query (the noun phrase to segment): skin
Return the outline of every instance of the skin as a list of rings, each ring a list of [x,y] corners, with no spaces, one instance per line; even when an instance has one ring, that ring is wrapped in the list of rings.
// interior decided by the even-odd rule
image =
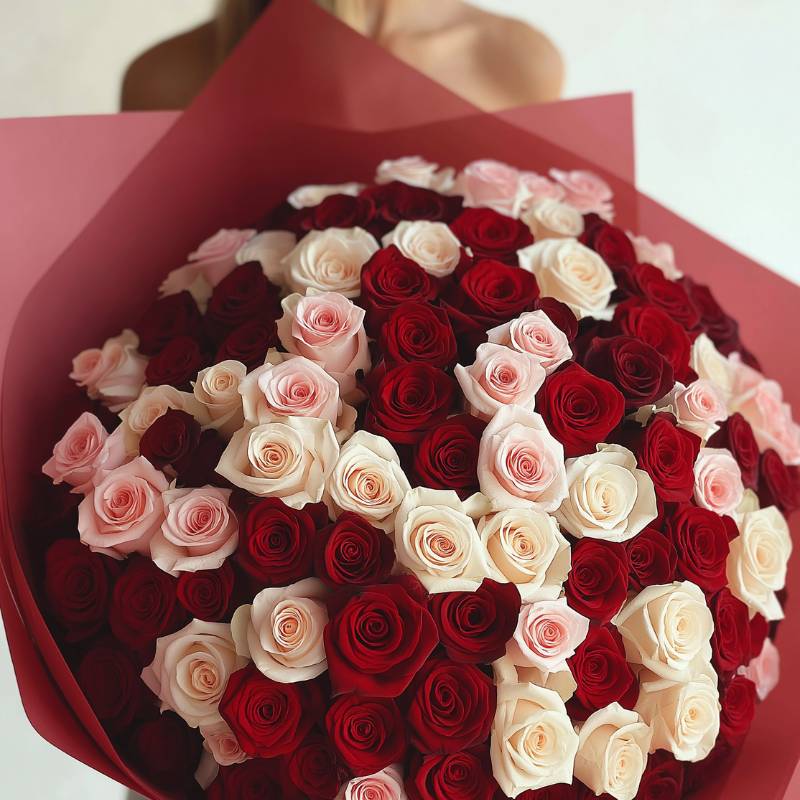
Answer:
[[[526,104],[556,100],[560,96],[563,82],[563,64],[560,54],[550,40],[540,32],[519,21],[489,13],[457,0],[438,0],[434,5],[428,0],[372,0],[374,7],[370,22],[371,38],[394,55],[480,108],[490,111]],[[129,67],[123,80],[121,106],[123,110],[175,109],[187,106],[212,75],[217,65],[220,46],[218,20],[213,21],[158,44],[138,57]]]

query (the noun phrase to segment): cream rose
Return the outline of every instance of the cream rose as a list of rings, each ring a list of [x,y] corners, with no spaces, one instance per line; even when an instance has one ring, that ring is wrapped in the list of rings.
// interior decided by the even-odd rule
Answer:
[[[700,450],[694,466],[694,500],[700,506],[720,514],[733,516],[743,500],[744,490],[740,467],[730,451],[724,448],[706,448]]]
[[[234,269],[237,263],[236,255],[240,248],[256,234],[256,229],[221,229],[211,237],[200,244],[196,250],[189,254],[188,261],[203,276],[210,286],[214,287]]]
[[[669,243],[655,243],[645,236],[636,236],[628,231],[628,236],[633,245],[638,262],[651,264],[661,270],[669,280],[678,280],[684,275],[676,266],[674,250]]]
[[[190,263],[170,271],[159,287],[159,296],[163,297],[187,291],[191,294],[201,312],[205,313],[210,298],[213,293],[213,288],[202,273],[198,266]]]
[[[546,198],[533,203],[521,216],[521,220],[528,226],[536,241],[547,239],[572,238],[578,238],[584,231],[584,222],[582,214],[575,207],[551,198]]]
[[[349,298],[356,297],[360,294],[360,276],[362,267],[379,248],[378,243],[371,234],[360,228],[346,229],[331,228],[321,231],[317,230],[309,232],[298,243],[280,262],[287,271],[286,282],[291,290],[303,294],[307,289],[338,292]]]
[[[298,209],[316,206],[329,196],[340,194],[351,196],[357,196],[365,188],[363,184],[356,182],[348,182],[337,184],[302,185],[289,194],[287,201],[293,208]]]
[[[567,495],[556,513],[557,520],[570,533],[579,538],[587,537],[622,543],[632,538],[658,516],[657,503],[652,479],[645,471],[636,468],[636,459],[631,451],[619,445],[602,444],[597,446],[597,453],[566,460]]]
[[[594,212],[608,221],[613,221],[614,211],[612,202],[613,193],[609,185],[601,178],[595,174],[584,170],[578,170],[566,171],[554,168],[549,171],[550,176],[565,190],[565,202],[573,206],[583,214]]]
[[[454,181],[454,170],[448,167],[440,169],[437,163],[431,162],[419,156],[409,156],[381,161],[376,170],[375,183],[382,184],[399,181],[408,185],[429,189],[442,193],[447,193],[452,189]]]
[[[399,766],[390,766],[378,772],[367,776],[352,778],[349,782],[342,786],[335,800],[407,800],[407,795],[405,791],[402,775]]]
[[[236,263],[240,265],[249,262],[256,261],[260,263],[264,274],[274,285],[283,286],[286,281],[285,271],[281,263],[282,259],[290,253],[297,244],[296,236],[289,231],[275,230],[260,232],[241,246],[236,253],[235,257]]]
[[[605,793],[618,800],[634,800],[637,794],[640,781],[645,769],[652,735],[649,727],[637,712],[625,709],[615,702],[590,715],[580,728],[578,749],[575,761],[575,776],[597,795]]]
[[[739,536],[731,542],[727,565],[727,575],[731,592],[749,606],[751,614],[762,613],[768,621],[783,619],[783,611],[775,593],[784,588],[788,561],[792,551],[792,542],[786,520],[776,507],[771,506],[760,510],[744,513],[738,523]]]
[[[532,508],[516,508],[502,511],[481,518],[477,526],[480,538],[487,550],[494,570],[507,581],[516,584],[524,601],[532,599],[556,599],[569,572],[571,550],[567,541],[560,532],[558,525],[552,516]]]
[[[573,727],[563,702],[556,692],[527,683],[523,684],[500,684],[497,688],[497,707],[492,727],[490,751],[493,774],[503,792],[510,798],[515,798],[523,792],[558,783],[572,783],[574,762],[578,746],[578,736]]]
[[[184,719],[190,727],[217,725],[222,721],[218,708],[230,674],[246,665],[247,660],[237,655],[228,624],[204,622],[196,619],[175,633],[157,639],[153,661],[141,673],[142,680],[161,702],[161,711],[172,710]]]
[[[568,339],[563,331],[554,324],[544,311],[524,312],[518,319],[488,330],[488,342],[504,345],[518,351],[528,353],[537,359],[547,374],[553,372],[558,366],[571,358],[572,354]]]
[[[402,221],[391,231],[384,236],[382,242],[384,247],[395,245],[404,256],[414,261],[428,273],[439,278],[448,276],[454,271],[461,258],[461,244],[446,223],[419,220],[415,221]]]
[[[709,379],[700,378],[686,387],[682,387],[677,383],[672,403],[679,426],[695,434],[705,443],[719,428],[719,423],[727,419],[728,415],[725,394]]]
[[[747,666],[740,666],[737,672],[755,683],[758,699],[763,701],[778,684],[780,673],[780,655],[778,650],[769,638],[765,638],[761,651],[757,656],[751,659]]]
[[[563,447],[549,432],[540,415],[516,406],[504,406],[496,413],[483,432],[480,443],[477,472],[482,493],[487,496],[498,510],[513,507],[531,507],[547,512],[557,509],[566,495],[567,487]]]
[[[218,430],[220,434],[228,438],[241,427],[244,421],[241,396],[239,387],[247,372],[246,366],[237,360],[226,360],[199,371],[196,381],[192,383],[194,396],[198,402],[204,406],[210,420],[206,427]]]
[[[327,663],[323,641],[323,633],[328,620],[324,599],[326,592],[324,584],[316,578],[309,578],[282,588],[265,588],[256,595],[251,605],[240,606],[234,613],[231,623],[231,632],[239,655],[253,661],[258,669],[270,679],[282,683],[292,683],[313,679],[327,670]]]
[[[719,352],[713,342],[704,332],[697,336],[692,344],[690,363],[690,367],[696,372],[700,379],[708,380],[715,385],[727,402],[730,398],[733,390],[733,371],[728,359]]]
[[[683,581],[669,584],[648,586],[637,595],[631,597],[613,621],[623,637],[628,663],[642,665],[659,677],[678,682],[687,682],[710,662],[711,654],[710,640],[713,630],[713,619],[702,591],[693,582]]]
[[[246,425],[232,437],[215,470],[234,485],[258,496],[278,497],[291,507],[298,508],[321,501],[325,483],[337,460],[339,449],[333,429],[327,420],[289,416],[282,422],[270,423],[254,426]]]
[[[505,684],[530,684],[556,692],[565,703],[571,699],[578,687],[570,669],[554,672],[545,672],[535,667],[530,667],[515,665],[509,655],[505,655],[492,664],[494,680],[496,685]]]
[[[395,513],[411,487],[400,464],[400,460],[394,448],[385,438],[360,430],[355,433],[343,446],[327,482],[325,500],[331,516],[335,518],[344,511],[351,511],[364,517],[372,524],[387,532],[394,530]]]
[[[542,296],[555,298],[567,304],[579,318],[590,316],[601,318],[610,317],[608,307],[611,295],[616,285],[611,271],[599,255],[573,238],[543,240],[518,251],[520,267],[535,274]]]

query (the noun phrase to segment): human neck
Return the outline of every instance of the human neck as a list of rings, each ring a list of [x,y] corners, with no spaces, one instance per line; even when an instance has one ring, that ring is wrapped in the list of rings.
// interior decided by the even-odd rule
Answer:
[[[366,35],[380,41],[400,34],[425,32],[439,28],[449,22],[457,9],[461,4],[460,0],[387,0],[362,0],[364,7],[366,23]]]

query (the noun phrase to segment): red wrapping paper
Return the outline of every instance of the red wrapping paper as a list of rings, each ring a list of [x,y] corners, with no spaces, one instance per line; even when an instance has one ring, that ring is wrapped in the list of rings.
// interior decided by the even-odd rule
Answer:
[[[0,600],[23,701],[33,724],[52,744],[152,798],[165,797],[141,781],[117,755],[78,688],[39,611],[35,589],[36,542],[27,539],[22,522],[41,466],[53,444],[74,417],[67,371],[72,354],[114,334],[145,307],[168,270],[183,263],[184,254],[219,227],[250,225],[300,183],[367,179],[382,158],[415,153],[446,164],[460,165],[477,157],[495,157],[524,168],[545,171],[552,166],[592,169],[605,177],[615,190],[619,223],[675,246],[682,270],[713,287],[724,307],[741,321],[744,341],[761,359],[768,374],[782,382],[788,399],[798,406],[800,383],[791,356],[800,326],[796,310],[800,289],[729,249],[634,190],[630,98],[604,98],[484,115],[366,41],[304,0],[277,0],[192,107],[175,120],[156,114],[97,173],[79,209],[39,253],[26,277],[14,280],[3,309],[7,321],[27,288],[42,275],[21,306],[9,338],[0,403],[0,523],[0,561],[3,571]],[[800,751],[800,713],[790,678],[796,673],[800,619],[791,604],[778,638],[784,662],[784,680],[759,711],[742,755],[727,778],[697,795],[706,798],[784,797]],[[39,214],[38,230],[52,217],[36,205],[25,207],[25,220]],[[104,204],[100,204],[141,155],[141,161]],[[91,216],[84,230],[56,257],[80,224]],[[795,570],[790,567],[789,594],[795,592]]]

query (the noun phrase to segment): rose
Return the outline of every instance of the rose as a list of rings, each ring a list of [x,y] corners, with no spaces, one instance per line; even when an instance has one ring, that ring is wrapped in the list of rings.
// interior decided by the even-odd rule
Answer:
[[[539,600],[522,605],[516,628],[507,646],[507,654],[515,665],[525,667],[534,667],[545,673],[568,670],[566,660],[574,655],[576,649],[586,637],[589,629],[589,620],[567,606],[566,597],[553,600]]]
[[[738,322],[723,311],[709,287],[695,283],[690,277],[684,277],[682,282],[701,314],[701,324],[705,331],[720,350],[727,353],[737,349],[741,346],[738,333]]]
[[[641,800],[679,800],[683,796],[684,766],[666,751],[656,751],[650,754],[646,770],[641,780],[637,797]]]
[[[412,444],[419,441],[427,430],[435,427],[446,419],[454,404],[456,395],[455,383],[447,374],[424,362],[402,364],[389,368],[379,368],[372,371],[367,389],[369,395],[364,424],[367,431],[383,436],[394,444]]]
[[[714,630],[711,641],[714,665],[720,673],[731,673],[749,661],[751,646],[749,612],[747,606],[737,598],[732,595],[728,588],[723,586],[709,601],[714,621]]]
[[[678,423],[681,427],[694,433],[704,441],[710,439],[719,429],[719,423],[727,419],[727,410],[725,398],[715,384],[703,379],[698,379],[685,388],[681,388],[677,385],[673,403]]]
[[[516,319],[487,331],[489,342],[504,345],[520,352],[528,353],[537,359],[547,374],[553,372],[558,366],[572,357],[572,353],[567,336],[550,318],[544,311],[539,310],[523,313]]]
[[[710,638],[713,632],[713,619],[702,592],[697,585],[689,581],[650,586],[631,598],[613,621],[623,637],[628,661],[632,664],[639,664],[653,672],[656,676],[670,681],[685,682],[691,679],[702,665],[708,664],[711,656]]]
[[[576,685],[574,694],[568,706],[573,719],[581,720],[612,703],[618,703],[625,708],[633,708],[638,696],[638,683],[634,673],[626,661],[624,645],[619,634],[611,625],[600,626],[592,625],[568,664]]]
[[[515,405],[531,411],[535,408],[535,397],[545,378],[545,371],[536,358],[528,353],[517,351],[500,344],[485,343],[478,346],[474,363],[468,367],[456,364],[454,374],[465,396],[467,408],[471,414],[488,422],[500,408],[507,405]]]
[[[613,271],[624,288],[629,282],[628,272],[636,263],[635,251],[626,234],[619,228],[612,225],[595,214],[587,214],[584,220],[586,226],[580,238],[581,242],[596,252]]]
[[[289,194],[287,201],[292,208],[299,209],[316,206],[329,196],[339,194],[355,196],[363,189],[363,184],[355,182],[346,182],[348,183],[336,184],[304,185],[297,188]]]
[[[321,500],[326,479],[331,472],[339,454],[339,449],[330,421],[303,417],[287,417],[285,421],[244,427],[234,435],[223,453],[216,471],[233,484],[255,495],[277,497],[293,508],[301,508],[308,503],[315,503]]]
[[[220,769],[217,778],[207,789],[208,800],[223,800],[230,797],[244,798],[250,800],[265,796],[281,796],[284,789],[279,772],[276,768],[281,762],[276,760],[258,759],[248,759],[242,763]]]
[[[217,773],[219,766],[229,766],[247,761],[247,756],[240,746],[228,724],[223,721],[214,725],[201,727],[200,732],[203,736],[203,748],[211,757],[215,764]]]
[[[559,523],[569,532],[578,538],[589,537],[622,543],[633,537],[658,516],[656,498],[652,480],[646,472],[636,467],[636,459],[631,451],[619,445],[598,445],[598,452],[566,461],[567,494],[556,514]]]
[[[321,636],[329,618],[324,604],[325,586],[316,578],[307,578],[284,588],[266,588],[257,593],[251,605],[242,605],[234,613],[231,622],[231,632],[238,655],[253,661],[257,668],[270,679],[283,683],[293,683],[310,680],[325,672],[327,665]]]
[[[492,663],[492,667],[494,678],[496,684],[510,684],[514,685],[531,683],[539,687],[554,691],[566,704],[572,697],[576,688],[576,684],[569,669],[557,672],[544,672],[538,668],[518,666],[513,663],[509,656],[505,655],[500,659]]]
[[[744,494],[740,468],[730,452],[726,449],[705,447],[701,449],[696,460],[694,470],[695,477],[694,498],[698,505],[720,514],[732,515],[742,502]]]
[[[452,754],[419,756],[412,759],[405,785],[409,800],[438,800],[444,796],[456,800],[493,800],[498,789],[482,751],[473,749]]]
[[[729,539],[736,536],[736,525],[730,517],[723,517],[712,511],[686,503],[678,505],[665,521],[665,533],[671,541],[677,554],[677,566],[683,577],[694,582],[707,592],[714,592],[726,585],[726,564],[729,552]]]
[[[674,387],[674,374],[671,364],[655,349],[643,341],[629,336],[613,336],[602,339],[598,337],[593,339],[583,359],[583,365],[589,372],[614,384],[624,394],[626,411],[633,411],[662,397]]]
[[[726,686],[721,698],[720,734],[729,744],[736,746],[743,741],[752,723],[755,714],[756,694],[756,687],[754,682],[745,677],[736,674]]]
[[[693,371],[701,378],[709,380],[715,384],[721,391],[726,401],[730,401],[733,389],[734,369],[729,360],[718,351],[713,343],[706,334],[701,333],[693,340],[690,365]]]
[[[758,492],[759,500],[762,506],[774,505],[785,514],[790,514],[800,506],[800,481],[797,468],[785,465],[775,450],[768,449],[760,457],[760,479],[758,485]],[[741,460],[737,459],[741,465]]]
[[[265,276],[275,285],[282,285],[284,276],[280,261],[296,246],[296,238],[293,233],[283,230],[271,230],[258,233],[246,242],[237,250],[235,258],[237,264],[244,264],[250,262],[258,262]]]
[[[404,720],[395,702],[390,699],[361,697],[357,694],[344,694],[335,699],[325,715],[325,725],[329,736],[340,757],[352,772],[359,776],[371,774],[403,760],[408,746]]]
[[[454,489],[462,498],[472,493],[478,487],[477,467],[480,438],[485,427],[484,424],[471,415],[464,414],[448,418],[445,422],[426,433],[417,445],[413,456],[412,475],[416,483],[434,489]]]
[[[197,339],[201,334],[203,323],[201,313],[192,295],[186,290],[161,298],[151,305],[141,318],[135,328],[136,342],[131,337],[129,342],[145,356],[152,356],[158,353],[172,340],[180,336],[189,336]]]
[[[164,414],[157,418],[142,436],[139,442],[139,453],[154,466],[161,469],[169,465],[181,464],[187,459],[198,445],[201,433],[200,426],[192,416],[183,411],[168,409]]]
[[[663,311],[687,331],[694,331],[700,325],[700,315],[697,308],[682,285],[666,278],[659,268],[648,264],[637,264],[631,272],[631,276],[635,291],[650,303]]]
[[[304,293],[308,287],[322,292],[335,291],[347,297],[355,297],[359,295],[361,268],[379,248],[373,236],[360,228],[330,228],[323,231],[312,231],[304,236],[290,253],[285,256],[281,262],[287,270],[287,281],[292,291]]]
[[[202,570],[195,572],[184,572],[179,574],[176,590],[178,601],[191,616],[209,622],[220,622],[226,615],[234,587],[234,572],[229,562],[225,562],[218,570]]]
[[[540,599],[553,599],[559,595],[570,568],[570,545],[562,535],[554,518],[533,508],[503,510],[482,518],[477,527],[481,539],[488,552],[492,568],[506,580],[517,585],[523,600]]]
[[[674,580],[677,563],[677,555],[675,546],[670,539],[659,531],[651,527],[647,527],[636,536],[626,542],[626,551],[630,569],[630,577],[634,586],[639,589],[655,584],[661,584],[668,583]]]
[[[758,445],[750,425],[740,414],[735,413],[722,422],[719,430],[707,441],[710,447],[728,449],[736,460],[740,468],[743,484],[748,488],[754,489],[758,487],[759,463],[760,455]],[[762,503],[767,506],[772,503]]]
[[[493,723],[490,754],[493,774],[502,791],[510,797],[516,797],[526,790],[534,790],[555,783],[571,783],[573,778],[573,765],[578,746],[578,737],[573,728],[563,702],[556,692],[529,683],[521,684],[502,684],[497,687],[497,709]]]
[[[320,531],[315,543],[315,572],[322,581],[333,588],[352,585],[364,586],[383,581],[391,572],[395,562],[395,553],[392,541],[384,532],[353,512],[343,512],[335,523]]]
[[[786,520],[774,506],[746,513],[739,520],[739,536],[731,542],[727,565],[727,574],[729,586],[733,594],[744,602],[753,611],[763,614],[767,620],[783,619],[783,611],[776,595],[785,585],[786,567],[792,548],[792,544]]]
[[[382,242],[384,247],[395,245],[402,255],[418,264],[429,274],[436,278],[442,278],[452,274],[461,259],[461,244],[447,225],[442,222],[433,222],[424,220],[402,221],[389,233],[384,236]]]
[[[478,477],[481,490],[499,510],[511,507],[530,507],[547,512],[554,511],[565,497],[567,488],[562,446],[548,431],[542,418],[537,414],[516,406],[506,406],[499,409],[486,428],[481,438],[478,462]]]
[[[604,313],[616,284],[611,271],[599,256],[573,238],[546,239],[519,251],[519,262],[521,267],[535,275],[542,295],[555,298],[567,304],[579,318]]]
[[[546,379],[537,397],[537,408],[546,422],[548,429],[563,446],[566,456],[579,456],[593,451],[596,444],[607,441],[611,432],[621,421],[624,411],[624,397],[614,385],[591,374],[577,364],[569,364],[565,368],[554,373]]]
[[[378,218],[390,228],[403,221],[416,220],[443,221],[448,222],[455,218],[462,209],[462,198],[458,196],[447,196],[426,188],[411,186],[403,182],[396,180],[386,184],[381,184],[365,188],[361,194],[371,200],[375,205]]]
[[[572,550],[572,566],[565,585],[565,592],[569,605],[580,613],[601,624],[609,622],[622,606],[627,596],[629,569],[625,550],[621,545],[601,540],[587,538],[580,540]]]
[[[160,700],[162,710],[169,709],[181,716],[190,727],[214,724],[221,720],[218,708],[230,676],[245,665],[246,659],[239,657],[236,653],[228,624],[193,621],[175,633],[157,639],[154,659],[142,672],[142,680]]]
[[[248,369],[252,369],[263,364],[266,355],[269,349],[278,345],[277,329],[274,320],[252,319],[230,332],[221,343],[216,354],[215,361],[237,360],[245,364]]]
[[[324,639],[330,677],[334,692],[353,691],[375,697],[397,697],[405,690],[438,641],[436,625],[428,611],[399,584],[386,584],[359,590],[334,614],[325,630]]]
[[[535,202],[521,216],[521,220],[528,225],[535,241],[551,238],[579,238],[584,231],[584,220],[580,212],[574,207],[551,198],[545,198]]]
[[[583,213],[593,212],[605,217],[613,217],[613,207],[611,203],[613,196],[612,190],[604,180],[595,174],[584,170],[578,170],[566,171],[554,168],[548,173],[565,191],[565,201]]]
[[[343,786],[336,800],[407,800],[401,772],[392,765],[369,776],[352,778],[347,784]]]
[[[476,258],[496,259],[505,263],[513,264],[517,263],[517,251],[533,243],[533,237],[527,226],[519,221],[489,208],[466,208],[451,224],[451,229],[465,247],[469,248]]]
[[[148,361],[145,371],[145,380],[150,385],[171,385],[179,388],[188,387],[190,379],[195,376],[205,360],[196,339],[184,336],[173,339],[157,354]]]
[[[706,758],[711,751],[719,731],[720,722],[719,699],[715,680],[707,674],[700,674],[683,682],[674,682],[664,679],[644,680],[641,684],[636,710],[650,726],[652,731],[651,748],[669,750],[678,760],[695,762]]]
[[[682,277],[682,273],[676,267],[674,251],[671,245],[667,243],[656,243],[642,235],[634,236],[629,233],[629,237],[635,249],[637,262],[651,264],[659,268],[667,278],[674,281]]]
[[[242,402],[239,387],[247,372],[247,367],[239,361],[228,359],[200,371],[192,385],[195,399],[204,406],[210,420],[209,427],[218,430],[220,434],[228,438],[243,425]]]
[[[369,227],[373,220],[376,212],[375,205],[368,196],[354,196],[347,194],[333,194],[325,198],[318,204],[305,210],[292,219],[293,226],[305,231],[314,229],[319,230],[330,228],[349,228],[358,227],[365,228]]]
[[[765,638],[761,649],[757,656],[753,657],[745,667],[740,667],[738,673],[743,675],[755,683],[757,697],[763,701],[778,684],[780,669],[780,659],[779,652],[770,639]]]
[[[458,175],[456,185],[458,192],[464,195],[464,204],[469,207],[488,207],[499,213],[514,216],[518,214],[520,206],[527,193],[522,183],[520,171],[510,165],[491,159],[481,159],[468,163]]]
[[[409,693],[409,703],[406,719],[409,728],[411,743],[421,753],[452,753],[481,744],[488,738],[495,711],[495,690],[492,680],[476,666],[451,662],[445,659],[431,659],[417,675]]]
[[[289,755],[287,766],[289,779],[296,790],[311,798],[319,798],[319,800],[333,800],[338,792],[343,771],[337,762],[336,754],[331,744],[323,735],[312,732],[300,746]]]
[[[413,301],[401,304],[393,311],[380,331],[380,350],[386,362],[395,363],[422,361],[443,369],[451,367],[457,358],[457,347],[455,337],[447,315],[443,310],[426,303]]]
[[[219,702],[219,713],[231,728],[245,753],[254,758],[273,758],[289,754],[298,748],[309,732],[324,714],[325,696],[318,681],[308,681],[301,683],[278,683],[264,676],[253,663],[230,675],[224,694]]]
[[[606,791],[618,800],[633,800],[637,794],[641,778],[644,772],[652,734],[637,712],[624,709],[617,703],[613,703],[593,713],[580,728],[578,751],[575,762],[575,776],[598,795]]]
[[[411,186],[446,191],[451,187],[453,180],[451,168],[440,169],[438,163],[430,162],[419,156],[409,156],[396,159],[389,159],[381,161],[376,169],[375,178],[375,184],[385,184],[394,181],[400,181]]]
[[[215,234],[201,243],[196,250],[189,254],[188,260],[205,278],[211,286],[216,286],[233,270],[236,264],[236,256],[239,249],[255,235],[256,231],[252,229],[239,230],[235,229],[221,229]]]
[[[171,466],[177,477],[177,483],[183,486],[201,486],[207,484],[224,488],[229,486],[228,482],[215,472],[215,468],[226,446],[225,440],[213,429],[206,429],[201,432],[196,446]]]

